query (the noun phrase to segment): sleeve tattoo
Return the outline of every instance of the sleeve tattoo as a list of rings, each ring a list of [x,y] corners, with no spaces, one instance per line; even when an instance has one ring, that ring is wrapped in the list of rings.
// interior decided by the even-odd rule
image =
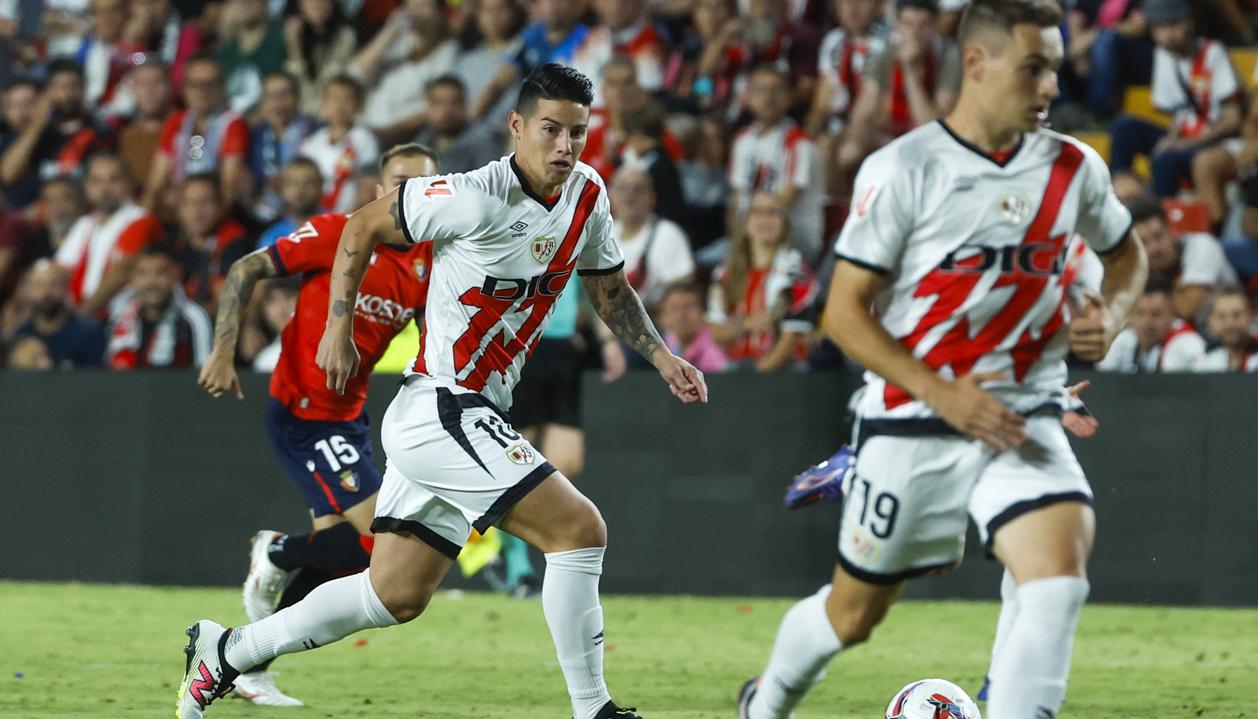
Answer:
[[[584,287],[599,316],[614,334],[645,358],[651,360],[655,351],[665,345],[637,294],[628,283],[622,270],[611,274],[583,276]]]
[[[260,280],[277,276],[276,268],[264,252],[254,252],[242,258],[231,266],[220,297],[215,326],[214,347],[234,348],[238,335],[244,310],[256,284]]]

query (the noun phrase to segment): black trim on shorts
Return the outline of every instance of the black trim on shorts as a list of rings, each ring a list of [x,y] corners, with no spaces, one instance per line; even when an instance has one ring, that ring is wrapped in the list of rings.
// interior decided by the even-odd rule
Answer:
[[[858,267],[875,273],[882,276],[886,276],[890,274],[890,270],[886,268],[861,260],[849,256],[841,253],[836,250],[834,253],[836,258],[845,261]]]
[[[473,528],[477,531],[483,533],[497,522],[517,503],[549,476],[558,470],[547,460],[498,497],[485,513],[473,523]]]
[[[873,572],[857,567],[844,557],[841,551],[837,553],[838,563],[846,573],[857,579],[870,584],[881,585],[891,585],[928,574],[932,572],[957,566],[960,561],[954,561],[939,563],[888,574]]]
[[[1079,502],[1093,507],[1093,498],[1084,492],[1076,491],[1067,492],[1041,495],[1040,497],[1014,503],[999,513],[989,521],[986,528],[987,538],[984,547],[985,554],[989,558],[995,558],[992,549],[995,533],[1005,525],[1017,518],[1028,513],[1054,504],[1066,502]]]
[[[946,437],[965,438],[963,434],[952,427],[939,417],[924,418],[884,419],[885,418],[861,419],[857,423],[854,450],[858,455],[860,449],[867,440],[880,435],[900,437]],[[1024,417],[1030,417],[1041,414],[1062,415],[1062,407],[1054,401],[1048,401],[1020,414]]]
[[[1130,235],[1134,227],[1134,219],[1129,222],[1127,229],[1120,236],[1118,241],[1111,247],[1101,251],[1094,250],[1098,256],[1105,256],[1111,254],[1116,251],[1124,245],[1126,240]]]
[[[612,274],[618,272],[624,268],[625,263],[623,261],[613,266],[607,268],[579,269],[575,272],[581,277],[594,276],[599,276]]]
[[[438,416],[443,427],[447,432],[484,471],[492,475],[485,464],[479,457],[463,429],[461,423],[463,407],[454,394],[444,387],[436,387],[436,400]]]
[[[413,520],[400,519],[391,517],[376,517],[373,521],[370,528],[373,534],[377,534],[385,532],[404,532],[409,533],[438,551],[452,560],[456,560],[461,550],[461,546],[457,545],[421,523]]]
[[[405,215],[404,191],[407,183],[411,178],[407,178],[402,181],[398,188],[397,201],[397,221],[400,226],[401,231],[407,242],[413,245],[417,243],[411,234]]]

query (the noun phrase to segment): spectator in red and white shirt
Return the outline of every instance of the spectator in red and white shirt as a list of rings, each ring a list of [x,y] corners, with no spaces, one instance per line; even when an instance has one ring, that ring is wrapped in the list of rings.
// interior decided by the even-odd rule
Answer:
[[[219,192],[217,178],[209,173],[188,177],[179,189],[177,207],[178,229],[168,250],[181,268],[185,295],[213,312],[228,271],[234,261],[254,249],[242,226],[226,214],[226,206]]]
[[[1238,283],[1237,275],[1227,260],[1221,244],[1211,235],[1200,233],[1177,234],[1170,227],[1159,199],[1146,194],[1135,199],[1130,206],[1134,228],[1143,242],[1148,259],[1150,281],[1172,287],[1172,302],[1176,316],[1200,327],[1207,300],[1212,292]]]
[[[109,303],[128,282],[135,262],[135,255],[146,246],[163,238],[164,231],[159,222],[133,202],[134,185],[125,163],[120,156],[113,154],[97,154],[89,162],[86,169],[85,191],[90,211],[77,220],[56,252],[56,261],[70,272],[70,297],[84,315],[95,316],[104,312]]]
[[[747,109],[748,99],[742,95],[757,67],[770,64],[793,81],[789,89],[788,109],[806,109],[811,101],[815,88],[820,33],[812,24],[805,22],[793,22],[790,17],[790,3],[786,0],[748,0],[744,9],[734,21],[738,23],[739,31],[736,41],[727,47],[721,73],[733,78],[735,104],[734,113]]]
[[[866,156],[890,140],[946,115],[956,102],[961,82],[961,61],[959,47],[938,33],[938,10],[933,0],[897,0],[894,34],[891,41],[871,61],[865,72],[860,90],[850,114],[849,131],[840,146],[837,161],[841,172],[852,174]]]
[[[1208,312],[1208,327],[1214,341],[1199,359],[1195,368],[1197,372],[1258,372],[1258,340],[1251,331],[1255,316],[1248,297],[1240,289],[1228,289],[1216,295]]]
[[[730,360],[750,365],[758,372],[773,372],[802,360],[806,354],[805,339],[814,327],[808,312],[817,294],[817,282],[798,251],[790,247],[789,222],[780,195],[759,191],[752,197],[745,225],[735,234],[727,262],[718,268],[711,286],[708,307],[708,321],[715,339],[725,346]]]
[[[1201,151],[1237,135],[1243,120],[1243,91],[1224,45],[1217,41],[1197,35],[1187,0],[1147,0],[1142,7],[1156,46],[1153,73],[1153,105],[1173,118],[1168,132],[1149,122],[1128,116],[1120,116],[1111,125],[1111,167],[1114,173],[1129,172],[1137,153],[1151,157],[1154,191],[1163,198],[1177,195],[1184,181],[1191,179],[1194,158]]]
[[[610,196],[615,220],[611,233],[624,254],[624,273],[647,307],[653,307],[662,296],[664,290],[668,285],[692,279],[695,267],[688,238],[677,224],[655,214],[656,194],[650,177],[643,169],[630,165],[618,171],[611,182]]]
[[[213,325],[207,312],[184,295],[179,283],[179,268],[164,243],[148,247],[137,260],[126,293],[119,297],[112,310],[104,363],[113,370],[125,370],[149,368],[184,368],[203,365],[211,348]]]
[[[164,214],[159,210],[173,206],[173,199],[167,196],[189,176],[216,172],[220,183],[220,191],[229,207],[248,197],[251,185],[246,164],[250,130],[244,118],[227,107],[222,71],[212,57],[202,55],[189,59],[185,68],[183,93],[186,109],[174,112],[163,126],[158,155],[153,162],[143,204],[152,212]]]
[[[1192,372],[1206,348],[1205,340],[1188,323],[1174,316],[1170,291],[1165,286],[1150,286],[1135,304],[1129,326],[1116,336],[1107,354],[1095,367],[1102,371],[1130,373]]]
[[[589,30],[580,46],[573,54],[569,63],[590,78],[601,77],[604,68],[615,54],[624,54],[632,59],[639,85],[649,92],[656,92],[662,85],[669,48],[667,34],[649,18],[647,0],[594,0],[593,5],[600,23]],[[603,107],[603,89],[596,83],[593,108]]]
[[[601,77],[601,84],[604,107],[591,111],[590,122],[585,149],[582,154],[582,161],[592,166],[605,180],[609,180],[623,161],[626,148],[627,134],[624,127],[625,118],[643,108],[651,98],[638,82],[635,61],[625,53],[613,56],[604,66]],[[680,141],[665,129],[660,133],[660,141],[664,149],[675,162],[683,156],[683,150]]]
[[[306,138],[300,146],[300,153],[316,163],[324,179],[324,195],[321,206],[323,210],[348,213],[355,209],[355,188],[352,179],[358,171],[375,166],[379,156],[379,150],[375,135],[364,125],[358,122],[364,97],[364,89],[356,80],[348,76],[338,76],[328,82],[321,105],[321,115],[327,125]]]
[[[738,216],[746,212],[751,194],[762,191],[777,194],[789,212],[793,243],[809,262],[817,259],[823,242],[823,172],[814,141],[796,122],[787,116],[789,83],[781,71],[765,65],[754,72],[748,90],[749,104],[755,120],[736,137],[732,147],[729,180],[733,195],[732,210],[736,213],[727,224],[731,227],[738,226]]]
[[[84,67],[87,103],[91,107],[101,107],[107,105],[114,99],[115,90],[130,67],[133,55],[143,49],[124,38],[124,31],[128,25],[130,12],[127,0],[92,0],[90,7],[92,26],[91,33],[85,38],[74,58]]]

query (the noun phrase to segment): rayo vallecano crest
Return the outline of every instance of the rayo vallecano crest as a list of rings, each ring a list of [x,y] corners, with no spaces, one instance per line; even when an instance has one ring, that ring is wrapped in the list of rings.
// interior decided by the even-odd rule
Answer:
[[[533,240],[531,246],[532,254],[539,263],[548,263],[556,250],[558,245],[557,240],[553,237],[541,237]]]

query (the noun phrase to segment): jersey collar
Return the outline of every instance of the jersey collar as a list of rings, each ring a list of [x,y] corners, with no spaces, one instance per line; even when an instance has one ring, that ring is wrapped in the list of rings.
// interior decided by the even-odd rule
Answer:
[[[977,154],[1001,168],[1006,167],[1018,154],[1024,145],[1026,133],[1020,135],[1014,148],[1003,158],[998,158],[976,146],[959,136],[943,119],[938,119],[938,124],[959,144],[968,150]]]
[[[562,190],[554,196],[550,198],[543,198],[533,190],[524,176],[516,162],[514,154],[509,157],[509,164],[519,183],[524,193],[531,198],[544,207],[547,212],[550,212],[557,203],[561,196]]]

